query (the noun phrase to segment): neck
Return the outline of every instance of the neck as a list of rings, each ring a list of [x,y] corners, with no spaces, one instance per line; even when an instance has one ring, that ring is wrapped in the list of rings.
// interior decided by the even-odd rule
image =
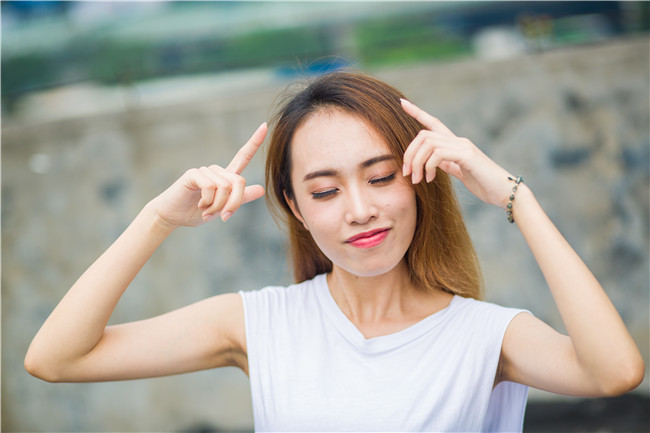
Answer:
[[[334,265],[332,272],[326,276],[331,295],[341,310],[366,338],[371,338],[394,333],[414,324],[436,312],[448,306],[454,296],[441,290],[430,292],[415,287],[410,280],[408,267],[403,259],[396,267],[387,273],[373,277],[360,277],[352,274]]]
[[[328,283],[332,296],[346,316],[354,323],[358,325],[367,325],[376,324],[386,320],[393,320],[404,315],[414,299],[426,293],[414,287],[410,279],[406,263],[403,261],[387,273],[378,276],[368,277],[359,277],[335,266],[328,276]]]

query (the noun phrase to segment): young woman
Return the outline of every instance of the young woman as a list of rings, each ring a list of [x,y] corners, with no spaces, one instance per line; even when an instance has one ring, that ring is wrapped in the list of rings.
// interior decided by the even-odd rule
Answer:
[[[583,396],[612,396],[634,389],[644,378],[644,362],[626,327],[598,282],[548,219],[525,183],[486,157],[471,141],[456,136],[438,120],[404,99],[400,92],[375,78],[353,73],[335,73],[319,78],[288,101],[276,117],[267,160],[266,180],[275,209],[287,224],[296,285],[216,296],[155,318],[108,327],[107,322],[122,293],[160,243],[178,226],[196,226],[218,217],[226,222],[242,204],[263,197],[264,189],[258,185],[247,186],[241,174],[265,138],[267,127],[264,123],[225,168],[216,165],[189,170],[167,190],[147,204],[123,234],[73,285],[34,338],[24,362],[29,373],[48,381],[103,381],[161,376],[224,366],[237,366],[250,376],[256,431],[521,431],[528,385],[556,393]],[[545,276],[569,335],[561,335],[528,312],[481,302],[481,274],[454,195],[449,175],[456,177],[479,199],[504,209],[504,218],[518,225]]]

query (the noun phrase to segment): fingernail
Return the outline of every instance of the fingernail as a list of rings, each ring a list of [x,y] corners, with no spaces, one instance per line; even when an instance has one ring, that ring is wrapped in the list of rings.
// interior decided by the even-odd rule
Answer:
[[[231,217],[233,213],[230,211],[228,211],[221,214],[221,218],[223,222],[225,222]]]

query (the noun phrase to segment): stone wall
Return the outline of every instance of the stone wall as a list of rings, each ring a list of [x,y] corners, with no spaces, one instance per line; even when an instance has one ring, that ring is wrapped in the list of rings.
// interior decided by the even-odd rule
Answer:
[[[238,370],[226,369],[158,379],[94,384],[49,384],[28,376],[21,365],[30,340],[53,308],[83,270],[118,236],[146,202],[160,192],[189,167],[226,162],[270,112],[287,82],[270,74],[261,79],[204,88],[181,99],[150,98],[142,89],[127,89],[122,101],[109,107],[99,95],[95,104],[107,108],[86,113],[65,108],[73,102],[64,96],[39,99],[12,118],[2,119],[2,426],[4,431],[185,431],[210,426],[227,431],[253,428],[247,378]],[[649,181],[650,174],[648,38],[559,50],[496,62],[462,61],[449,64],[426,64],[372,71],[402,90],[411,99],[439,117],[459,135],[468,137],[509,170],[523,176],[555,223],[601,281],[641,347],[648,366],[649,246]],[[120,301],[111,324],[153,316],[221,292],[254,289],[272,283],[291,282],[285,263],[283,238],[261,200],[245,206],[226,224],[215,222],[200,228],[177,230],[155,254]],[[558,329],[564,328],[542,276],[516,227],[508,224],[502,211],[477,202],[460,187],[459,193],[483,268],[489,301],[526,308]],[[263,181],[263,155],[258,155],[245,171],[250,183]],[[647,393],[647,380],[640,389]]]

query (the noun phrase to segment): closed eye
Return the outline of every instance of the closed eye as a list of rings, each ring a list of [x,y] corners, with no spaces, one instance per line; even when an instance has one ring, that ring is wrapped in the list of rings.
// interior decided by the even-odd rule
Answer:
[[[320,192],[313,192],[312,194],[312,198],[315,199],[324,199],[332,196],[338,192],[338,190],[336,189],[330,189],[332,190],[328,190]]]
[[[395,178],[395,172],[391,174],[390,175],[370,180],[369,183],[374,185],[378,184],[387,183],[391,181]]]

